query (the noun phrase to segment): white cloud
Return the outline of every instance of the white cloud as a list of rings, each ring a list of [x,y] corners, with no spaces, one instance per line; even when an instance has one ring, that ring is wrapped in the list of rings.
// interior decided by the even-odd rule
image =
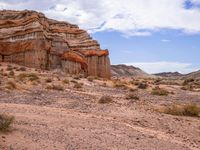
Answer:
[[[153,31],[157,31],[160,29],[170,28],[171,29],[180,29],[186,33],[200,33],[200,11],[198,8],[188,9],[184,9],[184,4],[186,0],[45,0],[41,1],[37,0],[1,0],[0,5],[0,9],[33,9],[41,11],[47,15],[47,16],[55,19],[68,21],[77,24],[83,28],[91,32],[95,32],[109,30],[115,30],[120,32],[128,36],[149,36]],[[190,0],[195,4],[199,4],[200,0]]]
[[[174,62],[160,61],[162,62],[139,62],[127,63],[124,64],[128,65],[132,65],[136,67],[138,67],[145,71],[149,73],[153,73],[168,72],[175,72],[177,71],[181,73],[190,73],[190,72],[198,70],[198,69],[192,67],[192,64],[188,63]]]
[[[171,42],[171,40],[166,39],[162,39],[161,42],[166,42],[164,43]]]

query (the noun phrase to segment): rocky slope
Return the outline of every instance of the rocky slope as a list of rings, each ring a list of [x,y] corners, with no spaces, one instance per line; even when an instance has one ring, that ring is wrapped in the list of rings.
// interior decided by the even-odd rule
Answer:
[[[162,77],[181,77],[184,75],[178,72],[162,72],[164,73],[160,73],[154,74],[154,75]]]
[[[198,71],[197,71],[184,75],[184,78],[189,78],[200,79],[200,70]]]
[[[111,72],[112,76],[120,77],[124,76],[122,77],[131,77],[129,76],[138,77],[147,77],[151,76],[139,68],[133,66],[121,65],[112,65],[111,68]]]
[[[72,74],[78,74],[82,73],[88,75],[110,78],[110,63],[108,50],[101,50],[98,42],[92,39],[88,33],[77,26],[66,22],[61,22],[46,18],[44,14],[33,11],[8,11],[4,10],[0,12],[0,61],[7,62],[18,63],[16,64],[24,65],[29,67],[47,69],[62,68],[66,72]]]

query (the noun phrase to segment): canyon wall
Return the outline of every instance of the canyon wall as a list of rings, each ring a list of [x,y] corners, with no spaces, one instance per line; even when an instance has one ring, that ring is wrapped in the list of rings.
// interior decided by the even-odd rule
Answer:
[[[85,31],[81,29],[76,25],[65,22],[58,21],[46,18],[44,14],[33,11],[8,11],[4,10],[0,12],[0,61],[15,63],[29,67],[45,69],[49,69],[62,68],[66,73],[75,74],[84,74],[88,76],[97,76],[105,78],[110,78],[110,63],[108,50],[101,50],[99,43],[91,38],[89,34]]]

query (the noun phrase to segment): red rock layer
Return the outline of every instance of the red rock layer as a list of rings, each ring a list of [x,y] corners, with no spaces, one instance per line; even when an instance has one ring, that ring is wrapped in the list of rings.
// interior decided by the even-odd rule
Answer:
[[[68,73],[84,73],[88,75],[98,76],[108,78],[110,78],[110,63],[108,50],[101,50],[98,42],[92,39],[88,33],[77,26],[66,22],[61,22],[46,18],[43,14],[33,11],[7,11],[3,10],[5,11],[0,11],[0,61],[7,61],[22,64],[26,66],[47,69],[51,69],[59,67],[64,69]]]

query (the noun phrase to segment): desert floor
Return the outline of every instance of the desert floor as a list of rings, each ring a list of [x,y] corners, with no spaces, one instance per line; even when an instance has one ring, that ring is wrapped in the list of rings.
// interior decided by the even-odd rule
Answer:
[[[200,150],[200,117],[174,116],[156,111],[164,107],[176,103],[186,104],[193,103],[200,106],[200,92],[186,91],[181,89],[181,85],[159,85],[174,93],[167,96],[159,96],[151,94],[151,89],[156,85],[149,83],[148,89],[137,89],[135,92],[140,100],[126,99],[127,94],[131,92],[129,88],[119,87],[113,86],[113,81],[108,80],[96,79],[90,81],[85,78],[67,77],[56,72],[43,71],[32,69],[26,69],[26,71],[17,71],[18,66],[11,66],[15,69],[10,69],[6,70],[8,64],[1,64],[0,69],[8,74],[1,74],[0,95],[0,112],[15,116],[15,121],[10,132],[4,133],[0,133],[0,149],[5,150],[62,150],[85,149],[117,149],[124,150],[128,149],[139,150]],[[38,75],[40,81],[29,81],[25,78],[22,82],[16,77],[22,72],[28,73],[33,72]],[[104,104],[98,102],[103,95],[112,97],[112,102]],[[16,85],[15,89],[6,88],[7,81],[14,81]],[[53,85],[62,85],[62,90],[49,89],[47,87]],[[81,88],[75,88],[74,86],[77,82],[83,84]],[[13,70],[16,75],[9,76],[9,70]],[[69,83],[64,84],[63,81],[65,79],[69,80]],[[50,78],[52,81],[44,81]]]

